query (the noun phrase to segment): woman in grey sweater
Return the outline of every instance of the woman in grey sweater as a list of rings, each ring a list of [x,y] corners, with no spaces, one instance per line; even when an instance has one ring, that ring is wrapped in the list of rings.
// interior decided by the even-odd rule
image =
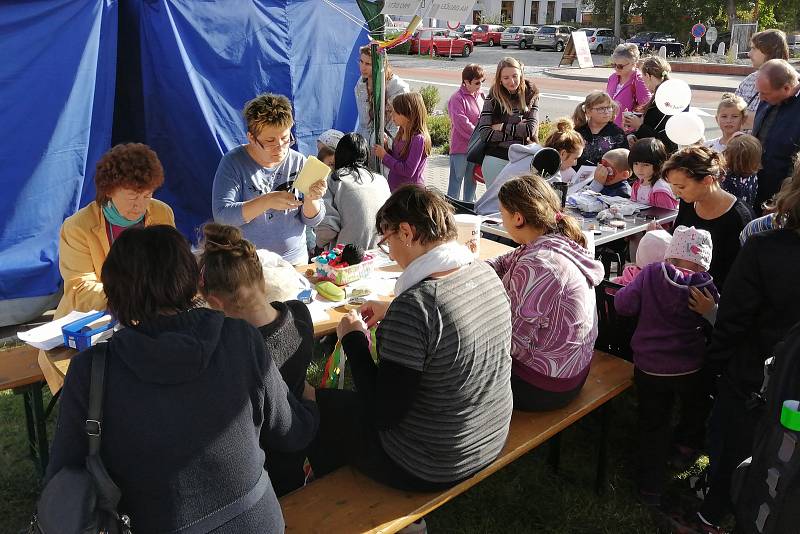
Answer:
[[[357,245],[365,249],[374,248],[377,242],[377,233],[374,226],[375,217],[379,209],[390,196],[389,186],[385,177],[368,169],[366,165],[369,154],[368,144],[362,135],[355,133],[348,133],[340,140],[337,146],[335,156],[335,169],[328,178],[328,188],[323,198],[326,209],[324,219],[316,228],[316,243],[319,248],[332,247],[339,243]]]

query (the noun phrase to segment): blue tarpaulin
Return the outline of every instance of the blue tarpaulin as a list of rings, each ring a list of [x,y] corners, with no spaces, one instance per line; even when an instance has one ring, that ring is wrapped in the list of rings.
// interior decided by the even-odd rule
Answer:
[[[61,284],[57,253],[59,229],[64,219],[94,197],[91,181],[96,160],[110,146],[113,112],[117,34],[117,3],[112,1],[61,1],[31,2],[22,0],[0,4],[0,140],[0,235],[0,300],[53,294]]]
[[[57,259],[58,231],[63,220],[94,198],[93,169],[99,156],[114,142],[147,142],[157,153],[165,168],[165,186],[155,194],[173,207],[179,228],[192,239],[199,224],[211,218],[211,185],[220,156],[246,139],[241,110],[245,102],[263,91],[287,95],[294,104],[298,149],[305,154],[316,153],[315,137],[328,128],[352,131],[357,117],[353,93],[358,74],[357,62],[358,46],[368,41],[365,32],[354,22],[324,1],[193,0],[49,0],[45,2],[5,2],[0,5],[0,47],[4,58],[0,65],[0,134],[4,141],[0,149],[0,270],[0,301],[54,294],[61,284]],[[336,1],[336,6],[364,22],[354,1]]]

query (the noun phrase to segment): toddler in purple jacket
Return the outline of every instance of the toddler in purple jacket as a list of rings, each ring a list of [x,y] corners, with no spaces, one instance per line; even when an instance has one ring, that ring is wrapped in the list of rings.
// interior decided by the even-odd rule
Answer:
[[[629,285],[616,292],[615,307],[620,315],[639,316],[638,324],[631,341],[634,356],[635,380],[638,395],[639,441],[639,497],[648,505],[659,506],[664,484],[666,463],[669,454],[672,412],[675,399],[680,400],[680,420],[675,430],[674,441],[680,454],[690,457],[703,446],[705,419],[710,408],[701,377],[706,345],[704,330],[707,323],[703,316],[689,308],[690,288],[694,287],[718,301],[720,296],[708,271],[712,255],[712,240],[709,232],[691,227],[680,226],[675,229],[663,262],[649,264]]]

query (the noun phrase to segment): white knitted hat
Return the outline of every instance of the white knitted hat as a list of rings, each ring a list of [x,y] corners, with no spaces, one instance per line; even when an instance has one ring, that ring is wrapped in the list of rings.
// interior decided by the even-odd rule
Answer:
[[[344,135],[341,131],[334,129],[329,129],[324,132],[318,137],[318,141],[334,150],[335,150],[339,142]]]
[[[647,231],[641,239],[636,252],[636,265],[641,268],[653,263],[664,261],[666,252],[673,237],[666,231],[662,229]]]
[[[707,270],[711,262],[713,249],[711,236],[708,231],[691,227],[681,226],[676,227],[673,233],[672,239],[666,253],[665,258],[669,258],[682,259],[693,262],[701,266]]]

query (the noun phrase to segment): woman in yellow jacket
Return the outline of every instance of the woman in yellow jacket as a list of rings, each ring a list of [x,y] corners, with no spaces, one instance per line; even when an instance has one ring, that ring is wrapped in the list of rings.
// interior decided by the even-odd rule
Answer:
[[[144,144],[130,143],[115,146],[102,156],[97,164],[95,176],[96,200],[65,220],[61,228],[59,248],[59,267],[64,283],[64,294],[56,310],[55,318],[59,318],[72,311],[105,310],[107,303],[100,276],[103,264],[115,239],[127,228],[166,224],[175,227],[173,210],[164,203],[152,198],[153,192],[162,185],[164,180],[163,169],[154,151]]]

